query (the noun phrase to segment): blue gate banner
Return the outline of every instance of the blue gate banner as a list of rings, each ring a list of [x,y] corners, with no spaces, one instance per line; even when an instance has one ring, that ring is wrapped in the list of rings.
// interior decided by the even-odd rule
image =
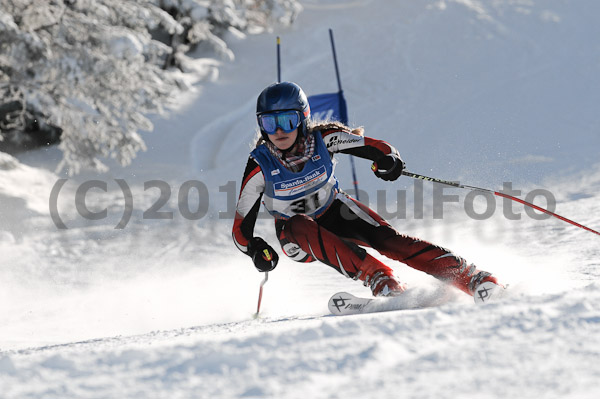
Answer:
[[[309,104],[311,109],[311,119],[316,120],[332,120],[341,122],[344,124],[348,124],[347,107],[343,94],[343,90],[336,93],[328,93],[315,95],[308,97]]]

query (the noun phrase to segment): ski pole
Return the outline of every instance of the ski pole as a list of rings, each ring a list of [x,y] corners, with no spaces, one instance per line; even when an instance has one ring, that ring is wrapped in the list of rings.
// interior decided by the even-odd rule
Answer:
[[[492,194],[515,201],[544,213],[548,214],[561,220],[588,231],[600,235],[600,232],[597,231],[573,221],[567,218],[552,212],[528,202],[513,196],[500,192],[484,188],[461,184],[456,182],[448,181],[430,177],[406,171],[402,171],[402,175],[413,178],[442,184],[454,187],[479,191],[492,193]]]
[[[255,318],[257,318],[259,314],[260,310],[263,292],[263,288],[266,283],[268,280],[268,272],[265,272],[265,276],[261,283],[260,284],[259,295],[258,300],[257,311],[254,317]]]

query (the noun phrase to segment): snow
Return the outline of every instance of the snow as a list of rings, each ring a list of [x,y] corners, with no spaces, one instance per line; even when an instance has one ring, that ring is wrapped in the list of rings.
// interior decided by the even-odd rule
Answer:
[[[132,34],[128,32],[124,32],[120,34],[113,33],[111,39],[109,43],[110,52],[119,58],[133,58],[143,56],[143,44]]]
[[[276,78],[275,36],[282,37],[282,78],[298,82],[310,95],[337,90],[326,28],[334,29],[342,82],[352,123],[397,146],[411,171],[497,190],[506,180],[524,195],[539,187],[549,190],[557,200],[556,212],[596,230],[600,229],[600,126],[596,111],[600,90],[597,1],[458,1],[390,2],[382,0],[303,1],[304,10],[292,27],[245,38],[233,34],[227,39],[236,61],[202,64],[214,70],[214,80],[190,81],[194,88],[167,117],[153,117],[154,132],[143,135],[148,149],[125,169],[114,164],[108,173],[71,176],[60,192],[56,204],[68,230],[57,229],[50,216],[48,198],[59,176],[49,172],[61,159],[55,148],[20,155],[17,160],[0,153],[0,390],[2,398],[102,398],[106,397],[183,398],[306,398],[400,398],[596,398],[600,393],[600,297],[598,236],[555,219],[533,220],[517,203],[511,208],[521,219],[507,220],[499,198],[493,217],[479,222],[466,216],[463,191],[445,188],[445,195],[460,195],[461,203],[445,204],[443,220],[432,218],[431,186],[425,182],[422,219],[412,200],[417,187],[408,177],[391,184],[374,178],[366,161],[357,160],[359,186],[377,207],[377,190],[387,190],[390,200],[403,191],[407,199],[407,217],[391,221],[399,230],[450,248],[511,285],[504,300],[476,307],[471,298],[397,262],[386,261],[409,286],[445,299],[442,305],[402,311],[343,317],[329,316],[326,301],[337,290],[365,296],[369,290],[320,264],[299,265],[283,257],[265,287],[260,318],[253,319],[261,276],[230,241],[231,218],[225,214],[234,206],[255,125],[253,109],[257,93]],[[207,188],[208,214],[198,221],[182,218],[178,196],[185,182],[197,180]],[[79,185],[90,178],[107,182],[108,190],[90,189],[85,204],[92,211],[108,210],[108,218],[96,221],[82,219],[73,203]],[[161,212],[173,212],[170,219],[144,219],[144,214],[162,195],[157,187],[143,187],[150,180],[165,180],[172,190]],[[128,206],[115,179],[123,179],[132,190],[132,218],[124,229],[115,229]],[[337,175],[343,187],[350,189],[349,160],[340,156]],[[256,233],[276,243],[271,220],[260,219]],[[192,211],[199,201],[192,190],[186,203]]]

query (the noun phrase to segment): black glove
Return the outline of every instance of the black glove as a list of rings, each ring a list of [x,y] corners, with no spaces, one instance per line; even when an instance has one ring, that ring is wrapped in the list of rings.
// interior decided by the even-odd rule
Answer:
[[[404,169],[405,165],[401,158],[397,155],[393,154],[389,154],[380,158],[372,164],[372,169],[377,177],[387,181],[394,181],[400,177]]]
[[[267,272],[272,270],[276,267],[279,258],[278,255],[269,244],[259,237],[253,237],[248,244],[248,255],[250,255],[256,268],[261,272]]]

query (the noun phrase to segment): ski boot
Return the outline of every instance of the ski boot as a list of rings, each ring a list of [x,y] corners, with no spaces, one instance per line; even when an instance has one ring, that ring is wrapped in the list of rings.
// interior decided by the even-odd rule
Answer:
[[[393,274],[393,270],[375,258],[368,254],[363,261],[355,278],[364,282],[364,286],[371,287],[372,295],[376,297],[381,296],[385,297],[400,296],[406,289],[406,285],[399,282]]]

